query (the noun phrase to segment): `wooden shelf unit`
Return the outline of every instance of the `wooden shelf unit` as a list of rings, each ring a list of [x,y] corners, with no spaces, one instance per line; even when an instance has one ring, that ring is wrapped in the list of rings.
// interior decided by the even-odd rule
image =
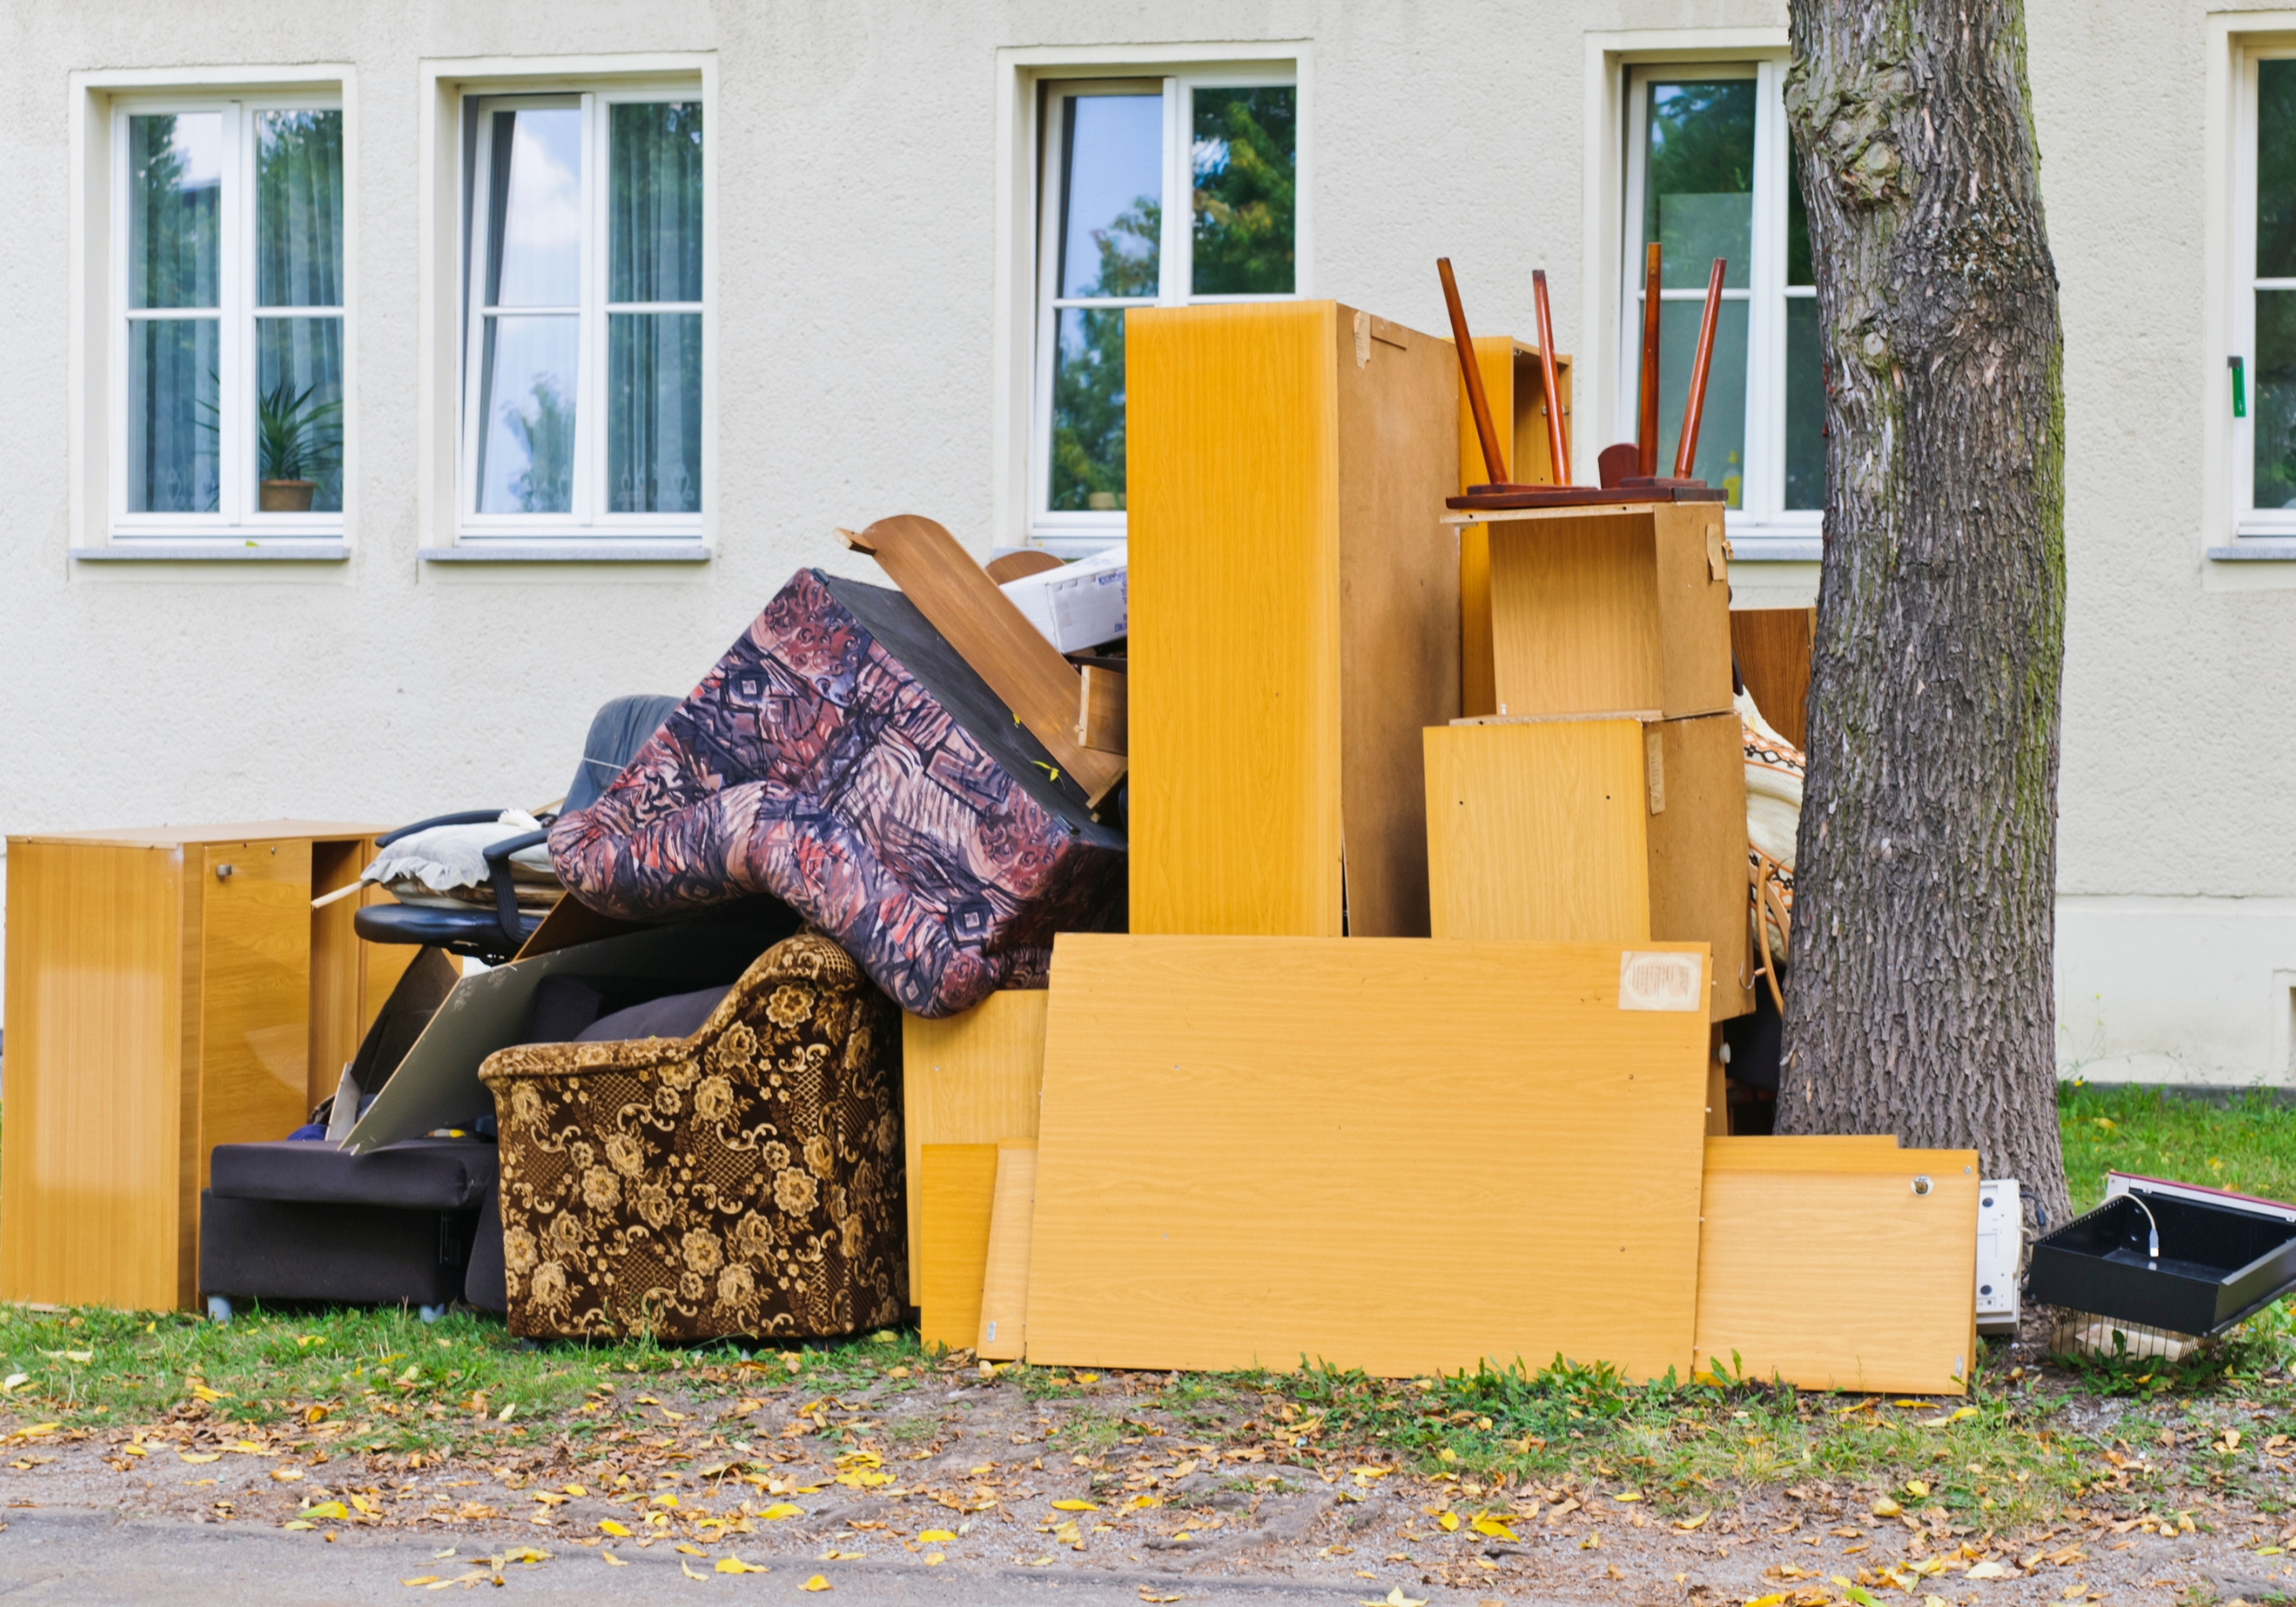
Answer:
[[[1490,717],[1424,732],[1431,924],[1437,938],[1621,942],[1706,942],[1712,955],[1709,1020],[1721,1021],[1752,1010],[1743,743],[1735,713],[1670,720],[1634,717]]]
[[[1473,343],[1488,404],[1509,454],[1500,479],[1519,484],[1557,483],[1547,430],[1548,407],[1538,348],[1509,336],[1476,337]],[[1459,526],[1462,714],[1472,717],[1497,711],[1492,677],[1487,532],[1481,523]],[[1458,399],[1459,456],[1457,489],[1461,493],[1490,481],[1464,384]],[[1567,354],[1556,354],[1560,403],[1566,420],[1570,413],[1571,360]]]
[[[1454,544],[1429,528],[1457,476],[1457,368],[1450,343],[1326,300],[1136,309],[1126,318],[1129,600],[1130,920],[1134,933],[1424,935],[1428,920],[1419,731],[1459,713],[1459,571]]]
[[[7,1116],[0,1156],[0,1299],[144,1309],[187,1307],[196,1302],[198,1199],[216,1143],[283,1139],[328,1092],[415,949],[366,945],[352,932],[352,899],[314,911],[312,898],[352,882],[372,856],[376,826],[285,821],[213,827],[30,835],[9,838],[6,910]]]

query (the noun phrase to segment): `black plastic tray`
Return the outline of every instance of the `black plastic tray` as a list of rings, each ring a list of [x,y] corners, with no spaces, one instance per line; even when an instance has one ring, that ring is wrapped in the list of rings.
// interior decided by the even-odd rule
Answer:
[[[2296,1287],[2296,1223],[2235,1208],[2131,1189],[2050,1234],[2034,1245],[2027,1288],[2035,1301],[2187,1334],[2205,1335],[2229,1328]],[[2161,1256],[2148,1256],[2148,1222],[2139,1200],[2158,1222]]]

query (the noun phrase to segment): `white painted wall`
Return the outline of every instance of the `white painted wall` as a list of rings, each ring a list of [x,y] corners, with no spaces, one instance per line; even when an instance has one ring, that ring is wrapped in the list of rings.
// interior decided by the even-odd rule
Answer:
[[[1550,270],[1561,343],[1596,365],[1585,261],[1588,35],[1642,30],[1784,30],[1772,0],[1185,0],[756,5],[683,0],[521,0],[436,7],[19,0],[0,15],[0,154],[10,179],[0,277],[0,830],[299,815],[394,821],[448,806],[545,800],[561,791],[589,711],[616,692],[686,688],[797,566],[856,569],[828,532],[900,509],[930,512],[982,551],[1015,534],[996,526],[996,270],[999,48],[1204,40],[1302,40],[1313,62],[1313,289],[1430,331],[1443,326],[1431,258],[1457,259],[1481,330],[1529,332],[1528,269]],[[2202,11],[2170,0],[2031,0],[2031,65],[2067,339],[2069,609],[2061,834],[2060,1008],[2068,1064],[2218,1081],[2289,1077],[2288,990],[2274,976],[2296,959],[2296,838],[2280,817],[2296,789],[2296,565],[2211,565],[2203,512],[2209,410],[2222,407],[2223,352],[2210,349],[2211,220],[2225,173],[2208,135],[2213,34]],[[418,497],[418,131],[426,59],[709,52],[718,216],[716,559],[700,569],[428,567]],[[70,128],[75,70],[347,63],[355,74],[353,557],[335,568],[79,565],[69,557]],[[1815,568],[1740,566],[1741,603],[1806,601]]]

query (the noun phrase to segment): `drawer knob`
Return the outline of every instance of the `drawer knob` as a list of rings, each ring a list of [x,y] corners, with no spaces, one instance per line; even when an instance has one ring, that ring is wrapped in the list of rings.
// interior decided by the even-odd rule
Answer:
[[[214,866],[214,874],[219,881],[228,880],[234,873],[234,866],[229,863],[222,863]]]

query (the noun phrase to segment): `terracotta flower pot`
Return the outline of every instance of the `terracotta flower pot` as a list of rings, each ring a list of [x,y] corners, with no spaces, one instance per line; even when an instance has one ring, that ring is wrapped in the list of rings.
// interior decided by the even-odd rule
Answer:
[[[299,480],[265,480],[259,483],[258,508],[263,512],[308,512],[310,508],[317,487],[317,482]]]

